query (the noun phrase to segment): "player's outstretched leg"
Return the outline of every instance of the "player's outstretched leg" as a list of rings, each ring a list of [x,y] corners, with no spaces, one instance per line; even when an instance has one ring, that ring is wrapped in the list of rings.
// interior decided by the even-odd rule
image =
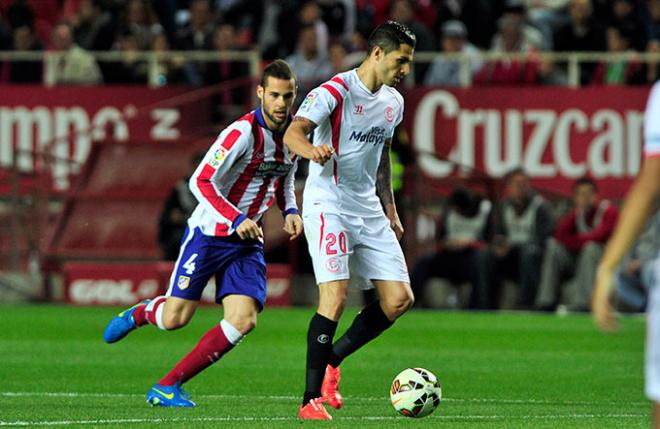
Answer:
[[[157,315],[159,311],[162,312],[162,306],[166,300],[166,296],[160,296],[150,300],[145,300],[138,303],[128,309],[121,312],[116,316],[112,318],[106,327],[104,333],[104,340],[108,343],[114,343],[124,338],[129,333],[135,329],[146,324],[150,324],[157,325]]]
[[[209,330],[200,340],[190,353],[180,360],[172,370],[156,384],[152,388],[147,394],[147,401],[153,406],[178,407],[192,407],[196,405],[189,396],[180,386],[217,361],[226,353],[232,349],[243,338],[243,334],[226,320],[222,320],[220,324]]]

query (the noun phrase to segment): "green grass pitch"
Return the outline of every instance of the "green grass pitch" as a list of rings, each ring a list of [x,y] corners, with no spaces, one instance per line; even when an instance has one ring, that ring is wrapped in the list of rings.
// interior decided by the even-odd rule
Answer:
[[[236,349],[186,385],[199,407],[192,409],[150,408],[145,401],[145,392],[186,353],[203,333],[222,318],[220,308],[201,308],[189,326],[177,332],[161,332],[149,326],[136,331],[114,346],[102,342],[103,327],[119,308],[83,308],[47,305],[41,306],[1,306],[0,316],[0,427],[84,427],[187,428],[372,428],[403,427],[440,428],[648,428],[650,404],[643,396],[643,318],[623,319],[621,332],[613,336],[598,333],[588,315],[571,315],[561,318],[553,315],[411,311],[387,332],[342,364],[345,405],[341,411],[332,410],[333,422],[300,422],[295,418],[303,389],[306,328],[313,309],[267,309],[260,317],[257,329]],[[434,415],[418,420],[397,415],[389,403],[388,391],[391,380],[400,370],[412,366],[426,367],[437,375],[443,387],[443,400]],[[356,311],[348,310],[337,332],[343,333]]]

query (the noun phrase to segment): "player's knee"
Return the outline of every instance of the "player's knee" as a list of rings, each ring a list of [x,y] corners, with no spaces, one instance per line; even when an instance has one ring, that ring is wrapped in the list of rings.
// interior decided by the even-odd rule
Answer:
[[[388,297],[383,303],[383,307],[385,312],[387,316],[391,319],[397,318],[411,308],[414,304],[414,296],[411,290],[403,290],[394,296]]]
[[[175,330],[184,327],[189,321],[189,317],[187,317],[182,313],[169,313],[164,312],[162,318],[162,323],[163,327],[167,330]]]
[[[256,315],[252,316],[253,315],[247,315],[242,317],[239,317],[231,321],[229,321],[242,335],[246,335],[250,332],[255,329],[257,324],[257,320]]]

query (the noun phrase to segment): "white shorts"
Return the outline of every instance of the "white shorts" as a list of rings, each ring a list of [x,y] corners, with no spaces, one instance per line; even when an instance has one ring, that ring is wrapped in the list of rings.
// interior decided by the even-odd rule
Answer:
[[[319,212],[303,214],[304,229],[317,283],[322,283],[353,278],[358,281],[358,285],[364,288],[374,287],[370,280],[386,280],[410,283],[406,262],[400,245],[393,230],[391,229],[389,221],[385,216],[365,218],[354,216]]]
[[[654,402],[660,403],[660,257],[654,261],[654,274],[650,286],[650,290],[648,308],[645,359],[645,392],[647,397]]]

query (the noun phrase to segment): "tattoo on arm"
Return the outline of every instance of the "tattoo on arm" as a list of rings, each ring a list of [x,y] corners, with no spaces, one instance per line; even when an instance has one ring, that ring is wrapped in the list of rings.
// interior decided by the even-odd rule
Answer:
[[[392,187],[391,167],[390,156],[391,143],[392,143],[391,139],[386,139],[384,145],[377,174],[376,188],[376,192],[380,199],[384,207],[394,203],[394,199]]]
[[[306,135],[308,135],[314,131],[314,129],[318,126],[314,122],[306,118],[298,116],[293,117],[293,122],[299,123],[298,124],[302,132]]]

